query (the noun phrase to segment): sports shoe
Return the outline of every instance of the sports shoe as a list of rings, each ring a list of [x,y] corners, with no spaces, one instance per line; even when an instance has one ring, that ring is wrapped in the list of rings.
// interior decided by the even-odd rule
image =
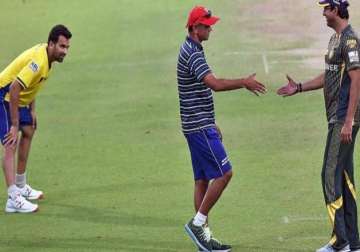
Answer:
[[[27,184],[22,188],[20,188],[20,192],[22,196],[28,200],[35,200],[42,199],[43,197],[43,192],[41,191],[36,190],[32,188]]]
[[[212,233],[209,227],[210,226],[205,226],[204,229],[208,236],[210,236],[210,242],[212,246],[212,252],[230,252],[232,247],[230,245],[224,244],[223,244],[218,240],[212,236]],[[201,252],[203,251],[200,247],[199,250],[199,252]]]
[[[38,209],[38,205],[36,204],[34,204],[26,200],[20,193],[21,192],[16,192],[11,196],[9,196],[9,197],[6,204],[5,212],[10,213],[17,213],[15,212],[22,213],[27,213],[36,212]]]
[[[222,244],[217,240],[213,238],[210,241],[210,242],[212,246],[212,250],[210,251],[215,252],[231,252],[231,248],[232,248],[230,245]],[[205,251],[200,248],[199,249],[198,252],[202,252]]]
[[[205,232],[204,227],[205,226],[197,226],[193,224],[193,219],[191,219],[185,226],[185,230],[191,238],[199,248],[206,252],[211,252],[212,250],[212,246],[210,242],[210,236]]]
[[[329,243],[324,246],[316,250],[316,252],[350,252],[350,246],[348,245],[346,246],[342,249],[338,250],[334,249],[330,243]]]

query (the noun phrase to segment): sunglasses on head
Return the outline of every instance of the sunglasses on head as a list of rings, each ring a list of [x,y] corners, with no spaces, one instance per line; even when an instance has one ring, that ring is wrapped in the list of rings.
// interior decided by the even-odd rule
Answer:
[[[207,13],[202,17],[209,18],[213,15],[212,14],[211,10],[207,10]]]

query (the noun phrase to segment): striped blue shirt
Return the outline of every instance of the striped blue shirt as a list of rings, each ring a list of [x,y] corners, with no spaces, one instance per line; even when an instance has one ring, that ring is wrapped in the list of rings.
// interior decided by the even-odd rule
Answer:
[[[211,70],[206,61],[202,45],[187,36],[186,40],[181,47],[178,59],[177,70],[178,89],[179,93],[180,107],[180,113],[182,124],[182,129],[184,134],[193,132],[203,128],[214,127],[215,125],[215,117],[212,90],[204,84],[203,79]]]

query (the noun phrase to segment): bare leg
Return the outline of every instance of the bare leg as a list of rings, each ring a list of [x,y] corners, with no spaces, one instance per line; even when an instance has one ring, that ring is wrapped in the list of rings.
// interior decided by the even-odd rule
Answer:
[[[198,211],[200,207],[202,202],[203,202],[204,197],[208,188],[209,181],[200,179],[202,180],[196,180],[195,183],[194,198],[194,202],[195,212],[197,212]]]
[[[15,184],[15,160],[16,146],[12,146],[14,147],[4,147],[3,166],[4,174],[7,187],[8,187]]]
[[[17,175],[18,174],[24,174],[26,170],[26,167],[31,145],[32,140],[35,130],[32,126],[24,126],[21,128],[21,132],[22,132],[19,144],[18,157]]]
[[[228,171],[228,172],[223,175],[223,176],[213,180],[211,184],[209,185],[204,198],[199,209],[199,212],[206,216],[208,215],[211,209],[215,204],[220,197],[222,193],[231,179],[232,175],[232,171]]]

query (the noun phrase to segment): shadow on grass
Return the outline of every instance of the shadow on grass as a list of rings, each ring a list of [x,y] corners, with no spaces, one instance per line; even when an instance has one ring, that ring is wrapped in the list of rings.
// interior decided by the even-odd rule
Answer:
[[[157,228],[170,227],[170,228],[183,225],[183,220],[179,220],[163,218],[159,218],[151,216],[146,216],[147,212],[144,210],[143,215],[139,215],[135,213],[131,214],[132,213],[125,212],[120,209],[114,209],[94,208],[85,206],[69,204],[51,204],[49,206],[58,208],[54,211],[38,212],[42,217],[53,218],[59,219],[57,218],[65,219],[77,222],[83,222],[97,224],[105,224],[127,226],[153,227]]]
[[[134,239],[89,237],[87,238],[81,238],[55,239],[41,238],[37,240],[21,240],[17,239],[16,242],[12,241],[5,241],[0,239],[1,243],[0,251],[9,251],[10,249],[18,251],[70,251],[134,251],[178,251],[175,247],[181,247],[182,243],[168,242],[161,242],[152,240]]]
[[[307,248],[300,249],[298,248],[290,248],[278,247],[254,246],[238,245],[234,245],[236,246],[233,246],[232,252],[238,252],[236,251],[243,252],[241,251],[248,252],[303,252],[307,251],[306,252],[312,251],[311,249]]]
[[[54,197],[58,197],[63,198],[64,196],[73,197],[91,195],[101,195],[110,193],[117,196],[121,196],[121,194],[133,194],[135,195],[143,193],[155,192],[159,191],[160,192],[175,190],[184,187],[184,181],[154,181],[150,179],[144,178],[139,178],[135,181],[125,182],[123,181],[118,184],[113,184],[109,185],[104,181],[102,185],[92,186],[78,186],[73,188],[69,187],[63,187],[56,185],[59,189],[51,195]],[[149,194],[148,198],[157,196]],[[192,186],[191,181],[189,181],[189,186]],[[144,195],[141,196],[144,197]]]
[[[107,185],[92,187],[81,188],[80,190],[69,190],[57,192],[49,196],[43,201],[40,202],[40,211],[38,215],[46,218],[65,219],[73,221],[100,224],[105,224],[129,226],[154,227],[175,227],[184,225],[184,220],[178,220],[175,218],[167,218],[161,215],[156,209],[159,208],[157,201],[165,201],[152,193],[147,193],[147,187],[157,187],[162,190],[170,185],[164,183],[150,184],[142,185],[141,192],[137,191],[141,185],[136,185],[137,190],[131,190],[129,186],[123,185],[124,189],[114,185]],[[127,199],[121,201],[121,194],[126,194]],[[131,204],[126,204],[128,200]],[[88,203],[93,201],[93,205]],[[173,207],[171,205],[163,207]],[[144,200],[147,202],[145,205]],[[175,186],[174,184],[169,186]],[[165,208],[163,211],[167,211]]]
[[[139,239],[109,238],[90,237],[86,238],[52,239],[44,238],[36,241],[18,240],[16,242],[10,241],[1,241],[2,245],[1,248],[14,249],[24,248],[20,251],[36,251],[40,250],[59,251],[141,251],[147,251],[151,252],[156,251],[190,251],[195,251],[195,249],[189,249],[183,248],[184,242],[165,242],[150,240]],[[232,252],[298,252],[311,251],[311,249],[282,248],[261,246],[251,246],[237,245],[233,247]]]

